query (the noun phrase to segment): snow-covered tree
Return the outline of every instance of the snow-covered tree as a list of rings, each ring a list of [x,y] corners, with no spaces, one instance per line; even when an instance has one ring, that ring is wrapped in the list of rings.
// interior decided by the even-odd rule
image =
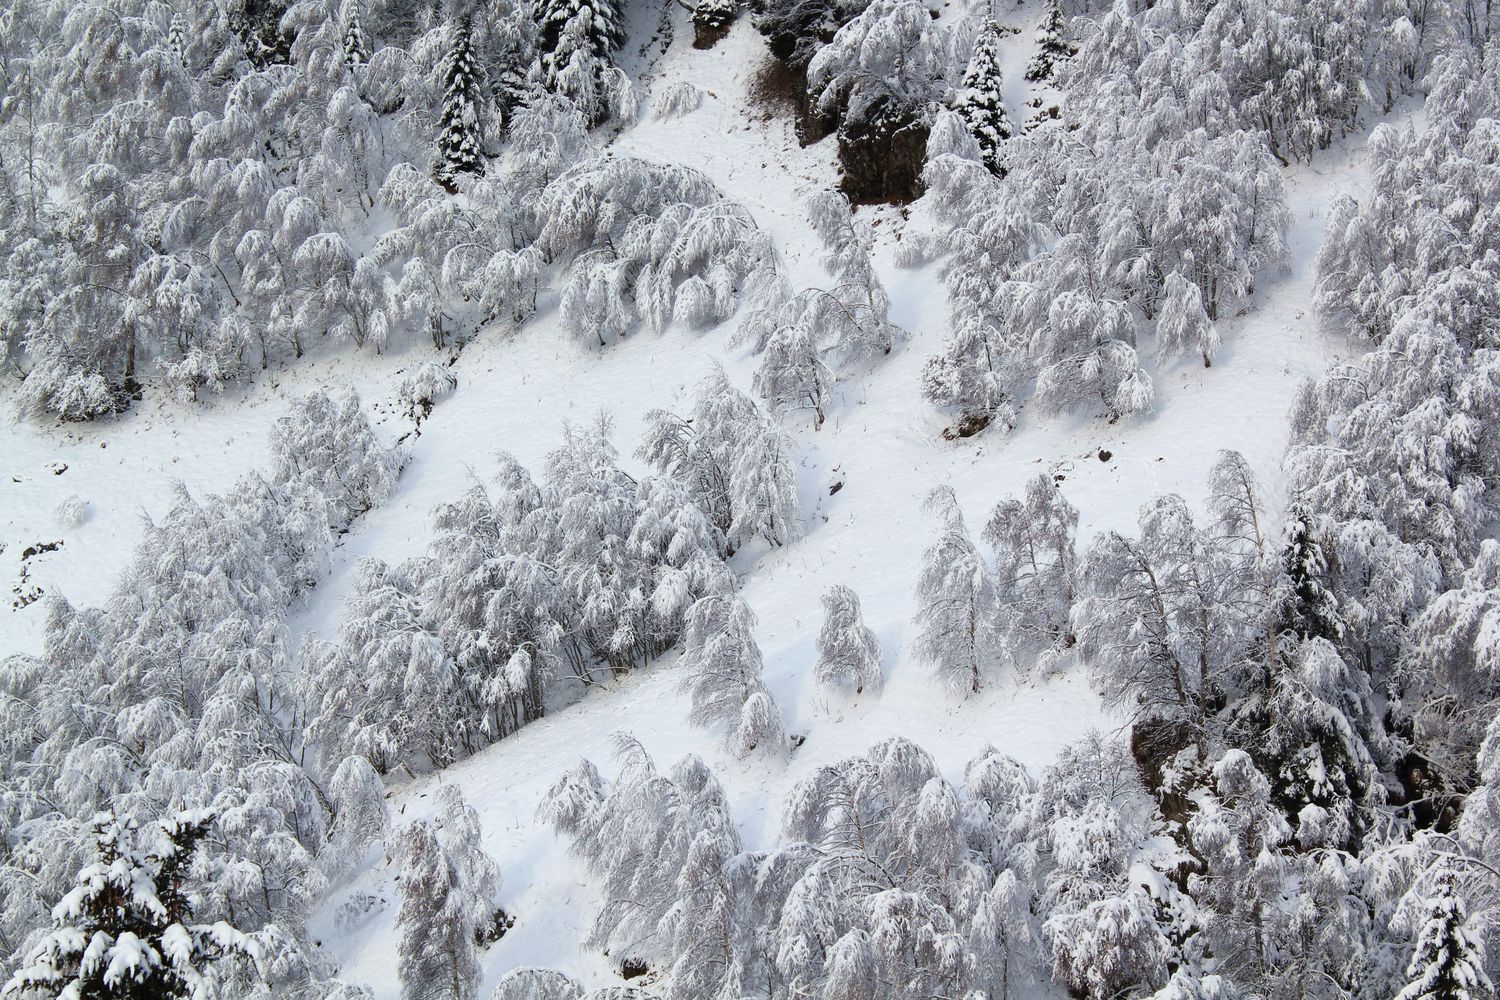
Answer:
[[[993,676],[1002,651],[997,630],[996,590],[992,574],[969,536],[953,489],[942,485],[931,493],[925,507],[941,521],[939,538],[924,552],[917,588],[918,611],[914,619],[920,630],[914,652],[932,667],[941,683],[958,693],[977,694]]]
[[[441,114],[437,124],[434,177],[448,190],[456,190],[458,174],[479,174],[483,169],[481,118],[482,83],[471,40],[471,26],[466,20],[451,26],[452,46],[444,66],[444,90]]]
[[[437,794],[439,841],[455,870],[458,889],[464,896],[464,909],[472,915],[474,940],[482,946],[498,938],[505,929],[505,916],[494,900],[501,887],[501,875],[498,865],[482,848],[480,823],[476,810],[466,801],[458,785],[445,784]]]
[[[877,693],[883,682],[880,646],[874,634],[864,623],[857,594],[847,586],[837,585],[824,592],[823,598],[824,620],[817,639],[817,659],[814,669],[814,679],[822,688],[831,692],[861,694],[867,688]]]
[[[1020,995],[1036,981],[1032,958],[1037,943],[1030,910],[1030,891],[1012,868],[1001,871],[988,891],[983,894],[970,921],[969,946],[974,958],[976,982],[989,985],[991,997],[1001,1000]]]
[[[327,520],[333,530],[342,531],[361,515],[382,503],[391,494],[401,463],[400,451],[380,444],[360,406],[359,398],[351,388],[334,397],[318,392],[302,398],[289,414],[277,420],[272,433],[273,470],[271,478],[272,484],[308,489],[327,502]]]
[[[88,169],[81,178],[80,200],[62,222],[62,294],[48,306],[48,322],[37,328],[25,347],[33,360],[24,387],[32,407],[68,420],[85,420],[122,409],[136,386],[138,357],[142,354],[135,324],[128,322],[130,311],[121,308],[135,264],[146,256],[126,177],[112,164],[99,163]]]
[[[1054,976],[1089,1000],[1105,1000],[1138,983],[1153,987],[1165,981],[1168,943],[1156,921],[1151,899],[1138,887],[1133,887],[1122,893],[1108,895],[1064,919],[1053,918],[1046,928],[1053,944]]]
[[[1077,591],[1077,562],[1074,541],[1079,513],[1062,495],[1054,478],[1042,473],[1028,483],[1024,497],[1001,502],[992,511],[983,536],[995,551],[996,598],[1001,619],[998,628],[1008,636],[1011,649],[1036,651],[1047,662],[1075,642],[1069,619]]]
[[[474,732],[456,718],[470,700],[463,696],[454,662],[422,617],[419,597],[409,572],[373,559],[359,563],[355,584],[335,645],[311,644],[304,654],[304,671],[310,682],[308,732],[333,767],[346,754],[362,755],[381,773],[425,758],[442,765],[477,747]]]
[[[399,839],[401,901],[395,924],[400,935],[398,947],[398,972],[403,1000],[473,1000],[477,996],[481,972],[477,958],[475,933],[480,917],[472,908],[473,900],[465,890],[458,869],[429,823],[417,820],[401,832]]]
[[[1460,895],[1457,876],[1450,866],[1442,864],[1428,880],[1424,920],[1418,932],[1415,949],[1406,970],[1409,982],[1398,995],[1397,1000],[1438,1000],[1443,997],[1458,1000],[1483,1000],[1494,996],[1495,992],[1486,971],[1483,940],[1469,927],[1465,903]]]
[[[1094,668],[1105,697],[1143,716],[1200,726],[1217,691],[1232,677],[1244,625],[1237,615],[1234,581],[1220,552],[1197,526],[1181,497],[1165,496],[1143,506],[1140,514],[1141,536],[1132,540],[1115,533],[1102,534],[1089,548],[1082,568],[1083,598],[1075,608],[1073,622],[1082,655]]]
[[[1074,45],[1066,38],[1067,28],[1061,0],[1046,0],[1043,18],[1037,30],[1037,50],[1028,64],[1025,78],[1032,81],[1045,81],[1053,78],[1058,64],[1074,55]]]
[[[861,200],[907,202],[920,193],[920,171],[927,130],[946,93],[951,66],[945,39],[923,4],[914,0],[875,0],[845,24],[812,56],[807,69],[807,98],[822,134],[837,123],[843,190]]]
[[[703,174],[683,167],[663,166],[631,157],[600,157],[573,168],[548,186],[536,208],[542,224],[537,243],[545,253],[571,262],[561,304],[563,324],[587,344],[605,347],[643,325],[659,332],[675,321],[699,328],[727,320],[737,305],[737,288],[757,272],[776,267],[770,243],[742,206],[726,200]]]
[[[692,19],[695,31],[695,46],[700,47],[710,47],[714,41],[724,33],[733,21],[737,12],[737,5],[731,0],[697,0],[692,9]]]
[[[703,93],[699,88],[686,81],[674,81],[661,89],[652,101],[652,109],[654,116],[662,121],[678,118],[697,109],[702,104]]]
[[[198,997],[213,992],[226,966],[258,957],[259,942],[224,922],[193,923],[193,900],[187,881],[199,843],[210,834],[211,815],[188,813],[160,823],[149,839],[130,821],[107,813],[95,818],[96,859],[79,872],[75,885],[52,910],[53,928],[28,953],[0,992],[4,997],[96,997],[105,1000],[139,1000]]]
[[[805,78],[809,62],[819,49],[837,30],[862,11],[868,4],[863,0],[770,0],[758,12],[755,22],[758,29],[766,38],[768,46],[773,56],[788,66],[795,78]]]
[[[589,124],[598,124],[621,111],[620,102],[628,88],[612,61],[613,54],[624,41],[622,13],[613,0],[539,0],[536,12],[539,51],[543,82],[548,89],[572,100]]]
[[[1434,781],[1445,786],[1459,788],[1467,786],[1475,757],[1482,751],[1487,726],[1500,696],[1492,666],[1496,650],[1489,637],[1500,616],[1500,545],[1487,539],[1455,588],[1436,595],[1404,633],[1408,658],[1400,675],[1414,725],[1413,735]]]
[[[1500,827],[1495,824],[1500,817],[1500,722],[1491,719],[1477,755],[1477,784],[1466,799],[1456,830],[1457,837],[1467,852],[1490,862],[1500,856]]]
[[[343,11],[344,25],[343,43],[345,60],[352,67],[367,64],[370,56],[369,42],[364,30],[360,0],[346,0]]]
[[[796,477],[789,440],[749,397],[731,384],[723,370],[716,368],[700,385],[691,415],[685,418],[661,409],[647,413],[648,428],[638,454],[681,483],[723,536],[727,556],[757,536],[774,545],[794,540],[799,530]]]
[[[753,537],[760,537],[772,545],[787,544],[797,539],[803,531],[794,461],[796,457],[791,437],[773,422],[761,417],[755,448],[744,450],[734,468],[731,483],[738,499],[735,518],[730,527],[729,537],[742,543]]]
[[[1266,714],[1252,737],[1252,750],[1272,778],[1279,805],[1295,820],[1298,840],[1306,847],[1333,845],[1346,848],[1356,845],[1367,823],[1368,797],[1378,782],[1371,746],[1376,706],[1367,678],[1351,669],[1335,647],[1323,639],[1309,639],[1287,650],[1272,678]]]
[[[583,988],[562,973],[544,969],[521,967],[510,970],[504,975],[490,996],[490,1000],[578,1000],[584,993]]]
[[[905,990],[924,991],[964,984],[967,970],[953,961],[965,948],[950,902],[988,880],[966,863],[958,793],[938,776],[930,756],[905,739],[887,738],[864,755],[821,768],[794,787],[783,813],[783,836],[790,842],[813,850],[812,860],[794,881],[781,912],[777,966],[790,981],[810,984],[839,979],[854,983],[891,982]]]
[[[775,409],[781,411],[812,411],[814,430],[820,429],[826,417],[825,407],[834,375],[824,361],[817,343],[807,326],[797,323],[778,328],[766,345],[754,378],[754,387],[757,394]]]
[[[1159,353],[1164,358],[1174,358],[1193,352],[1202,358],[1205,367],[1210,367],[1220,344],[1218,333],[1204,308],[1199,287],[1174,272],[1166,279],[1164,296],[1157,322]]]
[[[1282,555],[1282,568],[1288,589],[1284,604],[1283,620],[1278,626],[1304,639],[1321,638],[1337,643],[1342,635],[1343,627],[1336,598],[1329,589],[1329,562],[1319,530],[1307,508],[1295,503],[1288,512]]]
[[[1134,343],[1133,321],[1122,301],[1095,298],[1082,291],[1065,291],[1048,304],[1037,334],[1043,364],[1037,376],[1037,400],[1051,410],[1066,410],[1088,404],[1103,405],[1106,418],[1113,423],[1122,416],[1150,410],[1154,396],[1153,383],[1140,367]]]
[[[329,829],[328,843],[324,850],[328,868],[342,869],[356,865],[374,843],[384,841],[390,829],[390,816],[384,800],[385,792],[384,784],[364,756],[351,755],[342,761],[329,783],[328,794],[333,810],[333,820]]]
[[[1150,835],[1148,798],[1140,780],[1141,770],[1123,742],[1092,732],[1062,750],[1055,764],[1044,771],[1035,794],[1027,798],[1026,828],[1035,840],[1020,847],[1020,858],[1037,851],[1040,886],[1036,906],[1055,981],[1087,997],[1106,997],[1124,989],[1143,992],[1164,982],[1170,946],[1160,916],[1156,878],[1134,868],[1131,862]]]
[[[829,291],[815,290],[807,296],[805,321],[826,338],[825,348],[847,365],[888,354],[900,330],[888,321],[889,298],[870,260],[870,235],[857,224],[847,197],[831,190],[814,196],[808,200],[809,221],[824,247],[824,264],[838,283]]]
[[[1187,828],[1195,849],[1203,858],[1203,871],[1191,877],[1190,892],[1203,909],[1204,933],[1223,973],[1241,982],[1254,982],[1275,962],[1274,937],[1267,929],[1275,923],[1291,863],[1282,851],[1292,839],[1292,830],[1272,799],[1271,784],[1245,752],[1231,749],[1213,764],[1213,790],[1190,820]]]
[[[1039,232],[1028,209],[1007,185],[1000,185],[983,163],[981,148],[957,113],[949,112],[939,115],[930,134],[924,178],[941,220],[973,236],[951,242],[952,253],[943,270],[949,291],[952,333],[942,352],[929,358],[922,374],[923,393],[932,403],[958,411],[958,435],[967,436],[995,422],[1006,431],[1015,425],[1014,400],[1032,374],[1020,332],[999,315],[993,291],[996,279],[1009,278],[1031,249]]]
[[[982,160],[992,172],[1003,176],[1005,169],[1004,145],[1014,131],[1004,98],[1002,87],[1003,77],[999,59],[1000,28],[997,22],[987,21],[981,29],[968,62],[954,107],[977,142]]]
[[[815,53],[808,67],[809,94],[821,113],[840,112],[845,122],[871,122],[883,116],[913,115],[920,118],[940,96],[947,70],[940,37],[926,8],[909,0],[876,0],[849,23],[838,29],[830,43]]]
[[[786,753],[786,738],[779,710],[762,681],[761,653],[753,635],[755,617],[746,603],[738,597],[708,597],[697,602],[688,613],[683,661],[686,674],[681,684],[692,700],[691,722],[703,727],[726,727],[724,738],[727,747],[739,757],[758,751],[773,756]]]
[[[719,908],[714,898],[724,887],[710,860],[738,855],[740,846],[722,786],[698,757],[686,756],[664,775],[637,741],[623,734],[616,737],[621,772],[608,788],[587,760],[560,777],[544,797],[538,815],[571,839],[571,851],[598,882],[605,902],[588,936],[588,945],[601,948],[619,960],[640,960],[673,966],[675,949],[688,945],[683,954],[694,954],[699,943],[716,950],[721,963],[725,949],[737,947],[738,940],[724,940],[722,914],[701,928],[680,921],[679,892],[705,894],[687,905],[700,917]],[[717,964],[715,970],[688,970],[695,975],[731,975],[731,970]],[[700,878],[697,884],[680,879],[696,849],[691,867]],[[704,930],[706,941],[698,938],[696,931]]]
[[[437,401],[452,392],[457,387],[457,378],[449,367],[431,361],[403,379],[398,388],[398,397],[406,407],[406,412],[418,429],[422,421],[429,416]]]

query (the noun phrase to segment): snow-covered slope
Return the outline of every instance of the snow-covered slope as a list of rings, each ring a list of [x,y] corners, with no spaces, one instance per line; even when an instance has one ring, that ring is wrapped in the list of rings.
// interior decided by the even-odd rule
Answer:
[[[1080,543],[1100,531],[1131,528],[1139,504],[1165,491],[1199,502],[1218,449],[1239,449],[1273,492],[1279,483],[1287,410],[1297,384],[1352,350],[1319,330],[1311,311],[1313,262],[1333,194],[1365,189],[1365,166],[1358,137],[1285,174],[1291,210],[1291,265],[1257,289],[1253,310],[1220,323],[1225,346],[1210,370],[1192,360],[1156,369],[1156,411],[1112,425],[1085,416],[1049,418],[1023,410],[1017,431],[953,443],[940,437],[945,420],[920,396],[920,367],[946,335],[947,309],[935,267],[901,270],[892,263],[897,240],[926,224],[924,211],[871,210],[893,317],[911,335],[865,374],[844,381],[823,429],[794,424],[805,536],[782,549],[746,549],[732,563],[759,621],[767,682],[803,743],[785,766],[737,762],[719,750],[715,735],[690,727],[673,657],[599,690],[452,768],[396,787],[391,802],[399,820],[429,814],[436,784],[457,782],[481,814],[487,846],[504,871],[503,905],[518,918],[514,930],[484,953],[486,989],[515,965],[551,965],[603,986],[616,975],[603,958],[578,949],[598,901],[559,840],[534,817],[542,791],[580,755],[606,764],[615,731],[633,732],[661,762],[697,752],[721,775],[747,846],[771,846],[784,793],[800,776],[897,732],[929,749],[951,778],[988,743],[1037,768],[1087,729],[1118,726],[1071,664],[1051,679],[1009,685],[961,703],[943,699],[925,669],[908,658],[916,567],[934,529],[921,504],[933,485],[952,483],[972,528],[1040,471],[1053,474],[1081,515]],[[299,394],[317,385],[353,383],[390,441],[411,429],[393,399],[401,373],[428,356],[412,345],[386,356],[352,355],[313,361],[194,408],[157,402],[111,422],[60,429],[17,422],[4,446],[0,534],[7,586],[63,594],[80,605],[101,603],[141,532],[140,516],[159,517],[171,506],[175,480],[196,493],[228,489],[237,475],[266,463],[268,428]],[[393,500],[363,518],[337,549],[330,576],[293,615],[294,636],[333,636],[359,559],[370,554],[393,562],[422,552],[431,534],[430,511],[494,470],[493,453],[505,449],[534,469],[558,442],[561,425],[607,409],[616,419],[616,443],[627,457],[638,442],[647,409],[686,406],[695,385],[718,362],[747,387],[753,360],[728,345],[729,328],[637,335],[602,352],[588,352],[558,330],[555,309],[544,308],[516,337],[482,334],[456,360],[457,389],[422,425]],[[831,140],[802,149],[785,118],[765,115],[747,93],[766,51],[762,39],[742,20],[717,48],[699,52],[682,29],[644,82],[647,106],[657,89],[682,80],[703,91],[702,106],[677,120],[642,120],[616,137],[615,152],[696,167],[747,209],[772,237],[797,287],[823,279],[801,202],[836,176]],[[369,982],[381,998],[396,998],[393,868],[378,859],[330,894],[315,928],[346,979]],[[810,680],[820,592],[836,582],[854,587],[884,651],[888,684],[881,695],[844,710],[823,705]],[[40,602],[4,615],[0,643],[7,650],[36,650],[41,640]],[[339,903],[356,890],[381,894],[393,905],[350,931],[333,925]],[[75,494],[88,503],[88,516],[75,528],[58,523],[57,507]],[[61,548],[23,559],[23,549],[60,540]]]

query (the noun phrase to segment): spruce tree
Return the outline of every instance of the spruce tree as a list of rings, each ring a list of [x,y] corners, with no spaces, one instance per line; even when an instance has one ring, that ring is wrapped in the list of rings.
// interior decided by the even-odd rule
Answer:
[[[370,53],[368,40],[363,29],[359,0],[347,0],[344,13],[345,28],[343,42],[344,52],[346,63],[352,67],[368,63]]]
[[[1060,0],[1047,0],[1046,11],[1038,32],[1038,50],[1028,65],[1025,78],[1034,82],[1052,79],[1057,63],[1071,57],[1075,50],[1073,44],[1065,39],[1066,24]]]
[[[613,0],[540,0],[537,13],[538,29],[537,47],[541,62],[543,84],[548,90],[572,99],[592,125],[609,116],[605,96],[608,72],[612,65],[612,55],[624,41],[624,31],[620,12]]]
[[[734,19],[737,5],[731,0],[697,0],[693,8],[692,17],[695,24],[714,30],[724,30]]]
[[[477,174],[482,172],[479,114],[479,69],[473,53],[470,25],[466,20],[455,25],[453,47],[446,63],[444,97],[437,135],[435,179],[449,191],[456,191],[456,176],[461,173]]]
[[[527,55],[518,49],[504,51],[499,60],[499,64],[493,76],[492,97],[497,114],[503,127],[509,131],[516,112],[527,102],[529,90]]]
[[[1013,135],[1013,127],[1005,106],[1002,91],[1002,71],[998,52],[999,25],[989,20],[982,29],[966,68],[956,108],[979,145],[983,162],[995,174],[1004,175],[1001,153],[1002,144]]]
[[[1407,971],[1409,983],[1398,995],[1396,1000],[1485,1000],[1496,995],[1485,970],[1485,957],[1482,939],[1467,927],[1466,907],[1457,890],[1457,878],[1452,868],[1444,865],[1435,876],[1432,895],[1427,904],[1425,921],[1418,933],[1416,947]]]
[[[170,22],[167,41],[169,51],[185,68],[187,64],[185,36],[186,31],[182,16],[174,12]]]
[[[1287,540],[1282,558],[1287,590],[1282,607],[1282,628],[1305,639],[1321,638],[1337,644],[1343,637],[1343,628],[1335,596],[1328,588],[1328,560],[1308,510],[1302,504],[1294,504],[1288,514]]]
[[[624,31],[621,14],[613,0],[541,0],[537,15],[539,30],[538,48],[549,78],[565,66],[571,53],[564,51],[565,45],[564,39],[569,23],[579,18],[587,18],[587,39],[593,55],[602,59],[610,57],[624,41]]]
[[[737,6],[735,0],[697,0],[692,9],[692,20],[695,32],[695,48],[710,48],[715,42],[726,34],[735,17]]]
[[[231,6],[228,13],[228,26],[241,40],[246,56],[255,67],[262,69],[274,65],[286,65],[290,60],[292,37],[282,29],[282,20],[287,12],[287,5],[281,0],[245,0]]]
[[[105,813],[95,820],[96,860],[79,872],[75,885],[52,910],[54,930],[38,942],[0,992],[3,997],[67,996],[103,1000],[171,1000],[208,995],[214,964],[229,958],[248,958],[251,942],[228,924],[200,925],[191,924],[192,906],[184,881],[192,856],[208,834],[211,816],[194,812],[158,825],[155,845],[144,844],[134,823]]]

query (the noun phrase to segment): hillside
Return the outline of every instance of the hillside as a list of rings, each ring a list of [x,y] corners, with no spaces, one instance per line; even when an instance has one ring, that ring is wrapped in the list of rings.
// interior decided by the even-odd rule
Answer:
[[[201,993],[177,993],[134,971],[97,996],[562,998],[629,985],[642,997],[1110,996],[1369,996],[1486,997],[1493,910],[1494,642],[1493,318],[1488,293],[1495,58],[1451,25],[1414,44],[1396,87],[1376,55],[1409,15],[1368,13],[1363,99],[1264,113],[1230,61],[1212,95],[1161,65],[1201,52],[1221,15],[1068,4],[1072,66],[1052,82],[1024,80],[1055,3],[986,8],[1012,122],[1007,176],[985,172],[959,114],[982,11],[946,3],[911,27],[898,0],[840,12],[824,51],[855,44],[840,129],[855,121],[870,62],[900,54],[885,84],[921,96],[929,193],[909,204],[856,204],[843,237],[846,131],[804,144],[810,115],[765,93],[787,57],[748,11],[702,49],[688,7],[621,3],[617,58],[585,94],[549,68],[477,174],[400,175],[413,137],[450,127],[463,59],[431,55],[460,29],[478,64],[561,42],[502,3],[401,43],[441,72],[422,77],[426,115],[376,111],[381,52],[329,70],[306,40],[363,5],[293,6],[291,65],[355,75],[385,150],[354,212],[343,180],[314,229],[348,245],[347,300],[316,290],[296,300],[297,351],[237,348],[235,377],[176,390],[191,355],[152,340],[138,398],[77,420],[49,379],[54,311],[14,344],[0,545],[13,605],[0,622],[5,674],[0,951],[5,997],[49,996],[89,970],[56,937],[85,918],[53,907],[93,849],[93,816],[207,818],[184,905],[242,938],[124,964],[192,969]],[[1064,623],[1039,645],[991,512],[1042,476],[1072,510]],[[848,586],[879,647],[879,679],[851,698],[816,680],[827,590]],[[704,435],[718,418],[734,465],[732,528],[700,493],[705,473],[646,454],[663,418],[718,401],[678,432]],[[786,331],[805,331],[826,385],[817,412],[766,388]],[[934,398],[933,356],[975,360],[980,326],[988,403]],[[20,239],[21,174],[7,175],[10,302],[45,271]],[[284,313],[251,305],[256,263],[240,249],[230,317],[264,332]],[[1165,332],[1182,289],[1217,337],[1216,349],[1172,346]],[[84,211],[95,179],[58,145],[56,211]],[[156,258],[219,254],[219,235],[164,249],[182,222],[140,222]],[[744,689],[705,726],[691,688],[728,670]],[[1130,239],[1091,213],[1132,199],[1164,220]],[[1455,935],[1460,993],[1421,961],[1439,931]],[[327,135],[352,127],[312,85],[287,107],[323,108]],[[402,5],[371,4],[363,30],[395,39]],[[1020,135],[1032,98],[1062,105],[1063,121]],[[1226,499],[1225,470],[1249,470],[1251,519]],[[739,643],[718,602],[753,612],[753,654]],[[943,609],[970,599],[989,616],[959,636]],[[409,379],[451,377],[418,416]],[[742,705],[768,705],[776,719],[740,738]],[[719,788],[690,768],[647,780],[641,750],[662,773],[695,754]],[[642,913],[607,918],[629,873]],[[1119,87],[1139,101],[1140,135],[1120,124]],[[1070,294],[1091,311],[1061,348]],[[581,127],[589,100],[633,106]],[[515,923],[476,948],[496,906]],[[326,265],[287,253],[286,280]],[[174,167],[134,166],[143,192]],[[1307,27],[1327,74],[1335,43]],[[692,281],[710,318],[684,319]],[[162,864],[144,832],[134,865]],[[1436,264],[1439,218],[1457,234]],[[613,457],[589,430],[605,412]],[[1193,99],[1162,98],[1156,72]],[[0,151],[22,148],[14,114]],[[614,842],[658,853],[612,859]],[[1251,198],[1223,207],[1242,176]],[[1032,508],[1010,530],[1041,530]]]

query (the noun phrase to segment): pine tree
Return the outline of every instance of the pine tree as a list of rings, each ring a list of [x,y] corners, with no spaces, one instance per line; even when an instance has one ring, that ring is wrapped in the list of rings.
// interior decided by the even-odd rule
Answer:
[[[737,0],[697,0],[692,9],[692,19],[695,31],[695,48],[709,48],[718,39],[722,37],[734,19],[737,11]]]
[[[1379,715],[1367,674],[1349,665],[1331,642],[1318,638],[1285,644],[1270,684],[1265,721],[1252,729],[1250,750],[1272,781],[1276,801],[1295,824],[1297,840],[1305,848],[1330,845],[1349,850],[1358,845],[1369,822],[1368,796],[1379,780],[1372,757],[1370,739]]]
[[[1002,153],[1003,143],[1013,135],[1013,127],[1005,105],[1002,89],[1002,72],[999,59],[999,25],[989,20],[981,30],[963,76],[963,86],[955,107],[970,132],[978,142],[983,162],[995,174],[1003,176],[1005,172]]]
[[[456,191],[456,178],[459,173],[479,174],[483,171],[479,102],[481,94],[479,83],[479,68],[473,53],[470,25],[464,20],[453,27],[454,42],[445,67],[444,98],[438,125],[434,178],[450,192]]]
[[[287,12],[287,5],[281,0],[241,0],[230,5],[228,13],[228,27],[240,38],[246,57],[259,69],[290,62],[291,40],[282,29],[282,20]]]
[[[1052,79],[1058,62],[1072,57],[1076,48],[1064,38],[1066,26],[1060,0],[1047,0],[1045,15],[1038,31],[1038,50],[1028,65],[1025,76],[1027,80],[1035,82]]]
[[[599,58],[610,58],[624,41],[624,28],[621,14],[614,0],[541,0],[537,14],[539,29],[538,47],[542,55],[544,67],[550,75],[560,71],[566,64],[568,53],[564,52],[563,37],[569,22],[581,17],[588,18],[587,36],[592,54]]]
[[[1468,927],[1466,907],[1458,892],[1457,877],[1452,867],[1445,865],[1437,871],[1426,910],[1425,921],[1419,932],[1413,956],[1407,968],[1409,983],[1398,995],[1396,1000],[1486,1000],[1496,995],[1485,969],[1485,952],[1482,939]]]

